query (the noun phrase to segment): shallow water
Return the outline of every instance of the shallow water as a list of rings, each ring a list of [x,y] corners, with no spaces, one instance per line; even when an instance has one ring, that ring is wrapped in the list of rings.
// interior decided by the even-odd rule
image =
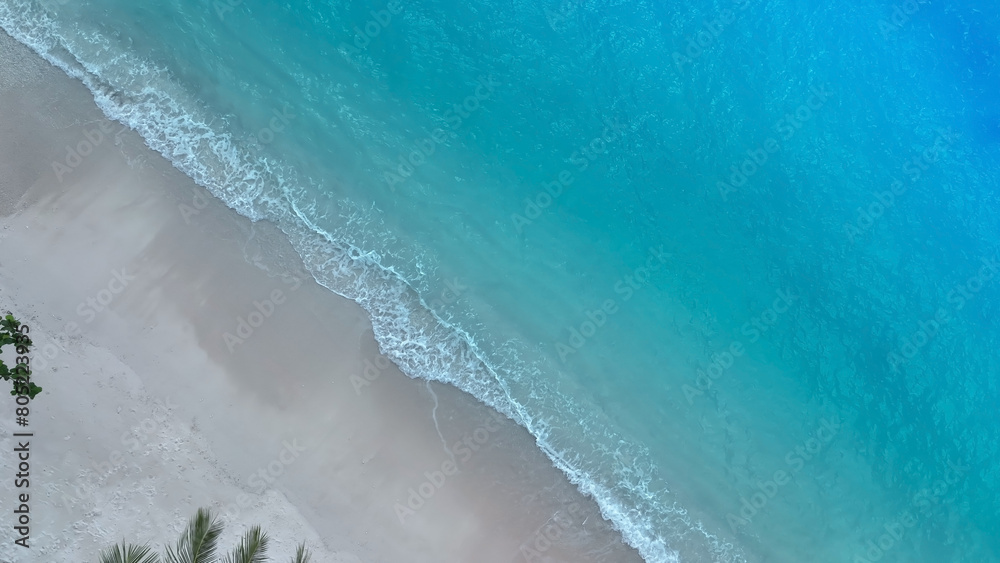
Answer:
[[[451,382],[527,426],[553,461],[590,495],[647,561],[1000,561],[996,341],[1000,291],[997,210],[1000,20],[986,4],[817,5],[797,2],[726,2],[679,7],[650,2],[436,3],[220,2],[0,1],[0,26],[87,84],[105,113],[130,125],[181,169],[243,214],[281,224],[321,284],[362,304],[371,313],[380,345],[409,375]]]

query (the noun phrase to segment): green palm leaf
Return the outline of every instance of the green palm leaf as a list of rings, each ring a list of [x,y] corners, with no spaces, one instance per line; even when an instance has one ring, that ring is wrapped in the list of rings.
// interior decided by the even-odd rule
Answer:
[[[215,556],[218,538],[222,530],[222,525],[215,520],[207,509],[199,509],[196,515],[189,523],[188,527],[177,544],[176,551],[168,548],[166,558],[169,563],[213,563],[217,560]]]
[[[306,548],[304,543],[300,544],[297,550],[296,555],[292,563],[309,563],[310,555]]]
[[[159,563],[159,558],[155,553],[151,553],[148,545],[139,546],[132,544],[127,544],[123,541],[121,545],[117,545],[107,548],[101,552],[100,559],[100,563]]]
[[[232,554],[225,559],[225,563],[265,563],[267,559],[266,555],[268,539],[267,535],[261,532],[260,526],[255,526],[246,532],[241,543],[235,549]]]

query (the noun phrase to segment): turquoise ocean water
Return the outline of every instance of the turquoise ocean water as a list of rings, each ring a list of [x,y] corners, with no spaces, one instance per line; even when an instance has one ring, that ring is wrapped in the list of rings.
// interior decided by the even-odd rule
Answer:
[[[381,348],[410,375],[452,383],[518,421],[649,562],[889,561],[1000,562],[1000,200],[1000,20],[995,5],[982,1],[838,3],[749,0],[685,3],[601,0],[332,2],[53,0],[0,0],[0,27],[88,85],[103,112],[140,132],[150,145],[240,213],[281,225],[319,282],[369,310]]]

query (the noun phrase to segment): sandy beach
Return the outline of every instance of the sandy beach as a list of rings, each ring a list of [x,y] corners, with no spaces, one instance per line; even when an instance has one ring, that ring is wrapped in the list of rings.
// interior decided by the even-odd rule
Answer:
[[[601,517],[598,508],[549,463],[527,432],[455,388],[409,379],[380,354],[364,310],[313,282],[283,235],[272,224],[252,222],[234,213],[144,145],[139,135],[103,118],[86,89],[5,35],[0,37],[0,310],[13,312],[34,338],[33,380],[45,390],[31,403],[28,427],[15,425],[13,398],[5,400],[0,419],[0,492],[3,529],[11,530],[14,487],[16,432],[30,432],[30,549],[14,544],[14,533],[4,533],[0,556],[2,562],[95,561],[100,549],[124,538],[135,543],[171,544],[198,507],[210,507],[228,523],[221,545],[228,549],[248,525],[260,524],[271,534],[273,560],[286,560],[303,540],[319,562],[428,562],[601,561],[627,563],[642,560]]]

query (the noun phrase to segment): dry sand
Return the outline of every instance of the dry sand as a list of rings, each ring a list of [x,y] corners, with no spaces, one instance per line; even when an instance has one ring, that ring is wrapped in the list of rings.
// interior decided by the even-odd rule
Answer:
[[[454,388],[409,379],[379,355],[368,318],[358,305],[328,292],[303,273],[297,257],[276,227],[239,217],[143,145],[137,135],[104,121],[86,89],[0,33],[0,310],[12,310],[34,338],[34,380],[46,390],[31,403],[28,428],[15,426],[13,397],[0,410],[0,524],[4,528],[0,562],[95,561],[101,548],[122,539],[159,546],[172,542],[198,507],[210,507],[229,522],[222,543],[228,549],[247,525],[260,524],[271,534],[273,560],[288,560],[296,543],[305,541],[319,562],[478,562],[553,561],[641,562],[601,517],[594,502],[583,497],[545,458],[527,432]],[[30,430],[30,550],[14,544],[12,505],[21,489],[14,489],[16,432]],[[90,143],[94,150],[77,162],[67,151]],[[242,318],[248,322],[240,343],[224,336],[236,335]],[[412,514],[399,509],[409,501],[419,506]]]

